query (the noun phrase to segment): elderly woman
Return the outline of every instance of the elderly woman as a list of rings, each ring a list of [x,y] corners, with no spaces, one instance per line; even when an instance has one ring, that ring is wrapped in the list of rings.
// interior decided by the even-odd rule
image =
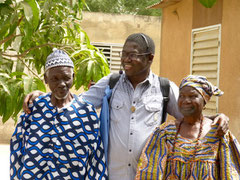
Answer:
[[[178,102],[179,111],[183,114],[184,118],[176,121],[168,121],[155,130],[148,141],[143,151],[138,164],[136,179],[154,179],[163,180],[168,179],[172,180],[205,179],[232,179],[236,180],[240,179],[240,146],[235,137],[230,132],[226,133],[224,137],[218,137],[215,132],[216,132],[217,126],[211,126],[212,121],[206,117],[204,117],[202,111],[212,95],[219,96],[223,94],[221,90],[211,84],[205,77],[189,75],[180,83],[180,92]]]

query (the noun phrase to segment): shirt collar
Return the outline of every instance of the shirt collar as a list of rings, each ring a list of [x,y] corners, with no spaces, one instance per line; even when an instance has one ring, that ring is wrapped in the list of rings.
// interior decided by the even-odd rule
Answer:
[[[148,77],[141,83],[148,83],[152,85],[153,83],[153,74],[151,70],[150,71]],[[123,80],[124,82],[129,81],[125,73],[124,71],[122,75],[123,75]]]

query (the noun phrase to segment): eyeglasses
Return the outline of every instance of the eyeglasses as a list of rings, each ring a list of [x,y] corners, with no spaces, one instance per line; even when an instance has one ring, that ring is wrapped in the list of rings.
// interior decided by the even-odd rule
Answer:
[[[125,59],[128,58],[132,60],[137,60],[139,56],[142,56],[150,54],[151,53],[141,53],[143,54],[132,53],[120,52],[120,55],[121,59]]]

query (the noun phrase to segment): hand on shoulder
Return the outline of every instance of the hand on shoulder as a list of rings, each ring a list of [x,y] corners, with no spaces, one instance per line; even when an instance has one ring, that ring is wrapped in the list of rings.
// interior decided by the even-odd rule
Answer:
[[[34,91],[26,95],[23,102],[23,111],[27,114],[31,113],[31,112],[28,105],[33,103],[34,100],[39,96],[44,94],[44,92],[37,90],[35,91]]]
[[[223,136],[228,132],[229,128],[229,117],[222,113],[219,113],[221,114],[217,114],[216,116],[211,117],[211,118],[213,121],[212,125],[214,125],[218,124],[217,132],[216,132],[218,136]]]

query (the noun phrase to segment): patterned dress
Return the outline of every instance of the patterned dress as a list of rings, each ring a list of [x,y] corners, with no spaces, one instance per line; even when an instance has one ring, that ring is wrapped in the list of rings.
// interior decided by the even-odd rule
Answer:
[[[11,150],[10,161],[11,165],[10,170],[11,179],[44,179],[48,180],[57,179],[70,179],[74,180],[85,179],[107,179],[107,171],[102,143],[100,135],[99,124],[99,120],[93,106],[87,103],[82,99],[74,95],[73,101],[66,106],[60,109],[52,105],[50,99],[51,95],[50,93],[45,96],[38,97],[31,108],[31,114],[23,114],[20,118],[15,131],[12,137],[10,146]]]
[[[229,132],[223,137],[218,137],[213,134],[216,132],[217,126],[212,127],[212,128],[205,137],[201,139],[195,151],[196,140],[192,140],[184,138],[179,134],[176,141],[175,148],[175,153],[172,152],[173,148],[173,143],[175,138],[176,130],[175,121],[167,121],[166,123],[157,128],[148,141],[143,151],[138,164],[136,180],[141,179],[149,180],[154,179],[163,180],[167,179],[172,180],[185,180],[189,179],[200,180],[213,180],[222,179],[240,180],[240,146],[235,137]],[[193,160],[193,153],[196,151],[196,155]]]

